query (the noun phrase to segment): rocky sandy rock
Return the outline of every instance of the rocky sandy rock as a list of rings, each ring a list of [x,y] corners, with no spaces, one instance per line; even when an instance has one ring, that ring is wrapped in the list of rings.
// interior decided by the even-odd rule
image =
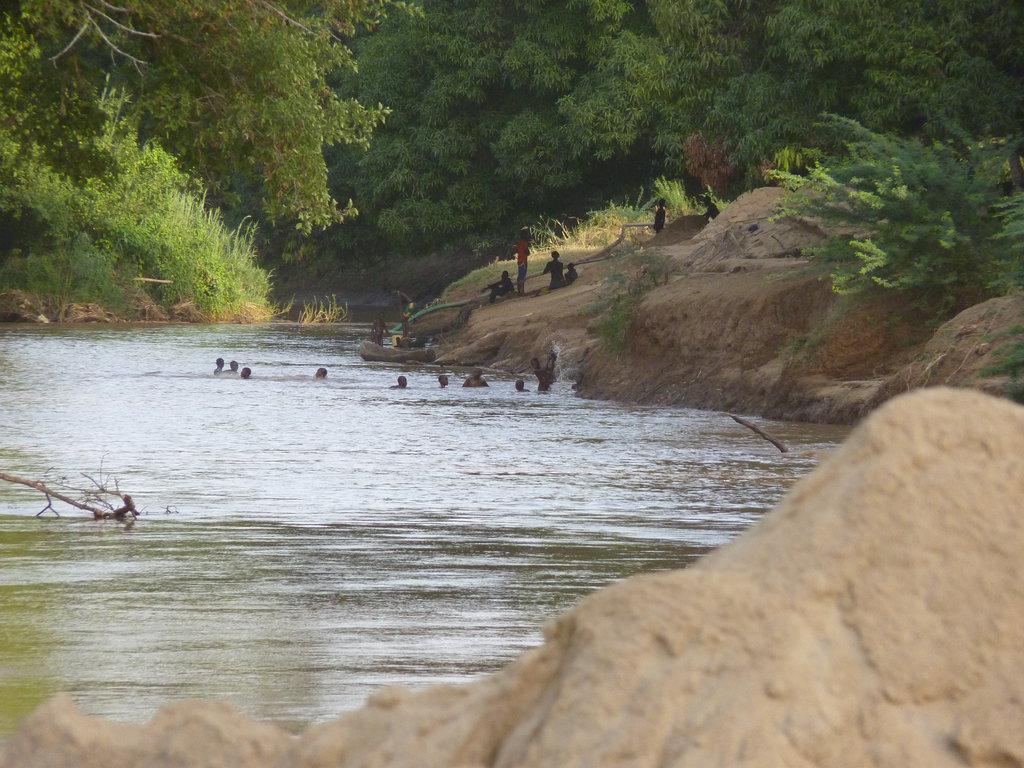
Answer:
[[[935,388],[896,398],[878,410],[754,528],[688,570],[644,575],[599,591],[546,627],[546,642],[493,676],[468,685],[431,688],[415,693],[399,688],[382,689],[361,709],[292,737],[270,726],[251,723],[218,704],[177,704],[139,728],[108,723],[79,714],[65,696],[40,708],[0,752],[0,766],[266,766],[360,768],[582,768],[876,766],[883,768],[1024,765],[1024,514],[1024,408],[982,394]]]

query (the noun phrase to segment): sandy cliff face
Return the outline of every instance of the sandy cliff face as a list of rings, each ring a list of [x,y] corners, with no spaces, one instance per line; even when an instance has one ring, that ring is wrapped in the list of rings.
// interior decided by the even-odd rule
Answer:
[[[482,682],[412,691],[383,689],[363,708],[293,737],[214,705],[177,705],[137,729],[86,718],[64,697],[42,707],[0,751],[0,766],[282,766],[500,768],[778,766],[1024,766],[1024,560],[1024,408],[982,394],[938,388],[896,398],[873,414],[757,526],[689,570],[640,576],[599,591],[547,627],[545,644]]]
[[[1024,297],[999,298],[965,311],[936,330],[928,312],[912,307],[904,295],[877,296],[867,300],[834,295],[827,272],[800,257],[800,250],[821,241],[827,234],[812,222],[790,218],[771,220],[782,190],[767,187],[743,195],[702,230],[693,230],[686,221],[677,222],[641,246],[669,260],[673,272],[669,280],[646,293],[633,312],[631,324],[623,330],[625,352],[610,354],[603,350],[596,333],[600,304],[608,292],[603,279],[616,271],[630,278],[630,266],[612,261],[583,267],[577,285],[534,298],[511,299],[475,310],[464,327],[446,337],[440,360],[453,364],[488,365],[529,374],[529,359],[556,348],[560,353],[562,378],[576,382],[581,396],[746,412],[777,418],[852,424],[893,395],[921,386],[968,386],[995,394],[1001,392],[1003,379],[979,377],[979,370],[996,361],[999,348],[1011,339],[992,341],[990,336],[1024,323]]]

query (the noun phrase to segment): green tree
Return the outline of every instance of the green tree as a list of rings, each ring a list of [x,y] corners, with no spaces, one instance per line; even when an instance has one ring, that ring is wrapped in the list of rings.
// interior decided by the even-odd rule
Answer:
[[[328,194],[323,148],[339,141],[365,145],[373,127],[383,119],[383,110],[338,97],[329,85],[336,72],[354,66],[346,41],[360,22],[375,21],[391,3],[387,0],[250,0],[241,3],[218,0],[148,0],[136,3],[85,2],[81,0],[18,0],[4,21],[6,40],[35,45],[43,58],[16,83],[9,83],[17,100],[38,99],[37,106],[21,105],[16,129],[43,138],[72,116],[77,124],[97,125],[96,99],[105,87],[115,86],[130,94],[132,108],[147,138],[155,138],[201,176],[213,196],[224,200],[236,175],[253,179],[270,218],[292,218],[305,230],[340,220],[345,213]],[[57,148],[63,139],[53,135],[45,144]]]
[[[338,196],[354,198],[363,216],[354,229],[341,233],[349,250],[420,251],[472,237],[509,233],[542,214],[576,213],[599,205],[608,193],[617,193],[652,176],[650,111],[623,85],[628,76],[645,77],[654,40],[643,3],[618,0],[422,0],[419,14],[392,18],[355,44],[360,75],[343,80],[342,95],[366,103],[384,103],[393,112],[368,151],[340,148],[333,153],[332,184]]]
[[[139,144],[135,124],[121,114],[125,99],[108,93],[98,102],[106,121],[97,135],[81,139],[86,154],[97,159],[103,171],[80,179],[53,165],[48,154],[37,142],[23,141],[0,128],[0,229],[5,235],[0,257],[0,293],[14,288],[40,299],[54,317],[62,320],[70,304],[94,302],[128,315],[142,288],[134,279],[141,276],[171,281],[152,289],[157,303],[167,306],[186,301],[207,319],[268,317],[269,277],[255,264],[252,228],[226,229],[218,212],[207,209],[197,183],[183,172],[174,158],[154,143]]]
[[[876,132],[943,140],[965,136],[1004,135],[1018,130],[1024,118],[1024,6],[1014,0],[665,0],[650,0],[652,14],[662,35],[668,87],[659,117],[665,150],[685,156],[698,174],[717,169],[698,152],[688,151],[687,141],[699,134],[707,144],[724,146],[724,156],[717,159],[745,171],[747,179],[757,179],[762,166],[794,159],[799,148],[821,146],[822,139],[814,125],[824,111],[849,117]]]
[[[782,213],[810,216],[836,225],[847,233],[808,251],[832,266],[835,289],[846,291],[872,286],[911,292],[938,302],[944,311],[958,310],[972,302],[1005,291],[1015,256],[996,237],[1002,226],[997,215],[1000,192],[999,181],[1007,151],[1004,145],[982,141],[967,148],[939,142],[926,143],[873,133],[851,120],[833,118],[821,128],[844,140],[847,152],[824,167],[816,165],[806,177],[777,172],[776,176],[796,192],[788,198]]]

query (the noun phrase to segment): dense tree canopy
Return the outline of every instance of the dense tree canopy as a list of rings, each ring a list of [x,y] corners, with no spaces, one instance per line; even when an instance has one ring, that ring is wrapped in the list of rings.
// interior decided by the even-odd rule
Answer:
[[[409,256],[446,246],[505,242],[524,223],[592,210],[613,199],[638,199],[661,174],[725,193],[763,182],[766,168],[803,169],[809,158],[840,148],[819,123],[826,112],[848,118],[875,132],[963,148],[993,136],[1019,147],[1024,115],[1024,8],[1018,0],[516,0],[161,0],[16,0],[0,18],[0,133],[49,156],[46,161],[82,177],[104,172],[93,140],[105,118],[97,107],[104,90],[123,93],[141,139],[157,141],[206,184],[208,200],[232,210],[231,221],[253,214],[283,252],[321,251],[324,261],[395,253]],[[347,219],[336,201],[353,201],[361,216]],[[1009,169],[1024,178],[1024,165],[1010,163]]]
[[[341,194],[355,198],[365,218],[361,232],[371,229],[380,236],[376,247],[409,248],[438,246],[468,233],[520,226],[542,216],[584,209],[649,178],[656,161],[651,151],[644,105],[634,103],[635,91],[622,87],[632,70],[650,66],[652,37],[643,3],[618,0],[516,0],[423,0],[420,14],[391,19],[356,45],[360,74],[346,82],[343,93],[366,103],[383,103],[393,112],[367,152],[336,152],[336,176]]]
[[[342,97],[386,105],[393,112],[367,152],[343,149],[332,155],[332,188],[340,198],[352,197],[364,215],[359,223],[338,233],[333,244],[342,248],[415,250],[445,244],[472,233],[505,232],[517,221],[592,208],[611,198],[634,195],[658,173],[690,178],[694,189],[710,185],[722,194],[765,181],[762,172],[769,167],[798,168],[818,149],[830,150],[830,134],[817,126],[824,112],[854,119],[871,130],[927,140],[957,140],[1013,134],[1024,124],[1024,8],[1013,0],[651,0],[647,3],[618,0],[419,0],[419,14],[390,19],[354,45],[361,75],[343,80]]]
[[[126,91],[146,137],[156,138],[202,176],[213,196],[221,198],[236,176],[258,179],[266,216],[296,218],[304,228],[336,222],[342,215],[327,191],[323,147],[341,141],[365,144],[373,126],[384,116],[381,110],[338,97],[329,84],[335,71],[352,66],[351,54],[344,42],[361,21],[376,21],[389,2],[385,0],[247,0],[238,3],[219,0],[144,0],[114,4],[105,0],[19,0],[3,19],[6,45],[33,45],[40,53],[36,67],[18,82],[5,82],[5,90],[22,95],[21,111],[6,110],[6,125],[54,147],[66,144],[67,134],[56,136],[55,129],[99,120],[93,111],[100,91],[113,85]]]
[[[701,134],[727,148],[731,163],[749,173],[772,161],[786,163],[786,152],[822,144],[815,124],[824,111],[850,118],[875,131],[932,139],[1016,133],[1024,122],[1024,5],[1011,0],[650,0],[651,9],[664,41],[665,70],[669,83],[660,134],[667,150],[682,146],[690,135]]]

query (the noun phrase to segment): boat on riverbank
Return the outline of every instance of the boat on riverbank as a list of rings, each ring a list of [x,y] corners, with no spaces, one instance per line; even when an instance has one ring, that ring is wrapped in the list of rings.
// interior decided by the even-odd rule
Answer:
[[[363,341],[360,346],[359,353],[363,360],[375,362],[434,362],[436,351],[433,347],[413,348],[386,347],[370,341]]]

